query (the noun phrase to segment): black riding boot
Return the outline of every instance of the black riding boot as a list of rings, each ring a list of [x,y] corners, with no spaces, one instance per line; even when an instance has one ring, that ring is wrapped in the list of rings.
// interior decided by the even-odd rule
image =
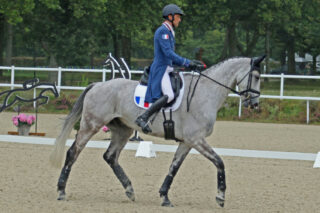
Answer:
[[[138,126],[142,128],[142,131],[146,134],[151,133],[152,131],[150,127],[148,125],[148,120],[154,113],[158,111],[164,106],[167,104],[168,96],[166,95],[164,95],[151,105],[151,107],[147,109],[145,113],[138,117],[135,122]]]

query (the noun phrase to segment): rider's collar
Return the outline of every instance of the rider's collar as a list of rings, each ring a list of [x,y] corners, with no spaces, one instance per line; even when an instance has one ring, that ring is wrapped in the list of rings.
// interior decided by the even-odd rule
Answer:
[[[164,23],[163,21],[163,24],[168,30],[172,32],[173,36],[174,37],[175,37],[175,33],[172,26],[170,24],[165,21]]]

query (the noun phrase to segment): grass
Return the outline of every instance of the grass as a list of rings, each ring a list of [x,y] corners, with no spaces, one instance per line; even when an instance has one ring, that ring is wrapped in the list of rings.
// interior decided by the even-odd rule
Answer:
[[[245,108],[242,108],[241,118],[238,117],[238,112],[239,102],[237,98],[228,98],[223,107],[219,110],[218,115],[218,120],[229,120],[257,122],[270,123],[279,123],[302,124],[306,124],[307,117],[306,112],[306,102],[297,100],[289,100],[267,99],[260,99],[260,106],[258,110],[254,110]],[[320,125],[320,101],[311,101],[309,108],[309,123],[311,124]]]

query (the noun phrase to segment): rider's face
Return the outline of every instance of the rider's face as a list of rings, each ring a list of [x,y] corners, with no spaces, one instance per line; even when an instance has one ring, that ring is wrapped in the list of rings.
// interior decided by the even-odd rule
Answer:
[[[180,22],[181,22],[181,15],[179,14],[175,14],[174,17],[174,22],[173,20],[174,27],[178,27]]]
[[[178,27],[180,22],[181,22],[181,15],[180,14],[176,14],[174,15],[174,19],[173,23],[174,27]],[[172,15],[169,15],[169,20],[172,20]]]

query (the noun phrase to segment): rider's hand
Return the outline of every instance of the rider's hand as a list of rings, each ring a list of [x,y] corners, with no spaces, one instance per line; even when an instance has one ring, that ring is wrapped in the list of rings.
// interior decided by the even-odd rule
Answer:
[[[190,62],[188,66],[188,69],[191,70],[195,70],[197,67],[197,63],[195,63],[195,60],[190,60]]]
[[[206,65],[205,64],[198,60],[191,60],[188,67],[188,70],[201,71],[205,69],[206,67]]]

